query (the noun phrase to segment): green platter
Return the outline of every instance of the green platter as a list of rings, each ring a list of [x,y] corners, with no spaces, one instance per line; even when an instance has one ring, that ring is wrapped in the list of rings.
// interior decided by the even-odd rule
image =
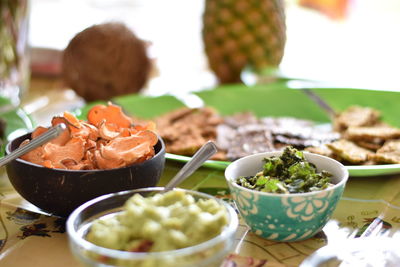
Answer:
[[[252,111],[258,116],[288,116],[312,120],[322,123],[326,123],[330,121],[328,116],[321,108],[298,89],[292,89],[282,82],[274,84],[250,86],[240,85],[221,86],[212,90],[203,91],[193,94],[202,101],[204,106],[212,106],[224,116],[243,111]],[[345,88],[313,88],[314,92],[320,96],[336,110],[340,111],[351,105],[357,105],[373,107],[381,111],[383,120],[393,126],[400,127],[400,121],[398,117],[400,98],[400,92]],[[155,97],[139,95],[129,95],[113,99],[114,103],[121,105],[129,114],[144,118],[152,118],[177,108],[190,104],[185,102],[186,97],[167,95]],[[346,166],[351,176],[374,176],[394,174],[400,173],[400,164],[389,164],[385,165],[359,166]],[[222,170],[231,162],[215,161],[207,161],[204,166]],[[166,154],[167,159],[182,162],[186,162],[191,158],[179,155]],[[82,118],[91,105],[89,105],[81,111]]]

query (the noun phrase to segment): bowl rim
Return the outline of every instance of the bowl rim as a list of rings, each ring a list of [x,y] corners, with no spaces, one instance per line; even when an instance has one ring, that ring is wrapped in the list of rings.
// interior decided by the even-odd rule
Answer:
[[[74,210],[67,219],[66,225],[66,229],[69,239],[73,242],[84,249],[98,253],[113,258],[129,260],[138,260],[145,259],[149,257],[156,258],[160,258],[174,256],[183,256],[192,254],[203,250],[217,244],[222,241],[227,240],[230,236],[235,235],[239,222],[237,214],[231,205],[220,199],[208,194],[196,191],[180,188],[171,189],[181,191],[208,199],[213,199],[226,208],[229,217],[228,224],[223,229],[221,233],[213,238],[199,244],[181,249],[158,252],[131,252],[111,249],[99,246],[96,245],[88,241],[79,235],[74,226],[76,220],[81,212],[92,205],[102,201],[105,201],[115,196],[126,195],[142,192],[163,191],[165,187],[149,187],[147,188],[143,188],[107,194],[93,199],[83,204]]]
[[[163,139],[157,133],[158,141],[154,147],[158,145],[160,143],[161,146],[159,151],[151,158],[142,162],[138,163],[134,163],[123,167],[118,168],[104,169],[80,170],[63,169],[55,168],[48,168],[44,166],[27,161],[20,158],[15,159],[14,161],[24,164],[48,170],[59,171],[63,172],[84,173],[108,172],[117,170],[121,170],[135,166],[139,166],[145,164],[150,161],[156,158],[161,157],[164,153],[165,155],[165,144]],[[24,136],[30,136],[32,132],[30,132],[23,135],[21,135],[8,142],[6,146],[5,145],[5,150],[6,154],[12,153],[11,149],[11,145],[15,140]]]
[[[322,192],[326,192],[333,191],[340,187],[345,185],[349,177],[349,172],[343,164],[336,160],[329,157],[305,151],[302,151],[305,156],[309,156],[319,158],[322,160],[327,161],[336,166],[343,174],[342,179],[337,183],[325,189],[316,191],[301,193],[290,193],[286,194],[272,193],[254,190],[246,188],[235,183],[234,178],[228,178],[227,175],[230,170],[235,167],[235,165],[242,161],[250,161],[254,158],[265,157],[270,157],[280,155],[284,152],[282,151],[271,151],[269,152],[263,152],[250,155],[241,158],[236,160],[229,164],[227,168],[225,169],[224,176],[228,184],[242,191],[245,191],[253,194],[257,194],[266,196],[285,197],[297,197],[310,196],[318,194]]]

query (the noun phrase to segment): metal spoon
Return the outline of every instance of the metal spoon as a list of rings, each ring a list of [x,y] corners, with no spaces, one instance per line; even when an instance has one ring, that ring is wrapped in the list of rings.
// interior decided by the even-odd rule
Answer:
[[[56,137],[62,132],[66,129],[66,125],[62,123],[51,128],[43,134],[34,139],[33,139],[26,145],[22,147],[20,147],[13,151],[11,153],[0,159],[0,167],[1,167],[7,164],[11,161],[25,154],[30,151],[47,142]]]
[[[329,115],[331,119],[334,119],[337,115],[336,111],[324,100],[318,95],[310,89],[308,88],[301,88],[302,92],[303,92],[312,100],[317,104]]]
[[[194,155],[191,160],[186,163],[183,167],[174,177],[164,188],[164,192],[166,192],[172,189],[176,186],[182,182],[187,178],[196,170],[207,160],[213,155],[217,152],[217,148],[215,144],[213,142],[209,141],[201,147]]]

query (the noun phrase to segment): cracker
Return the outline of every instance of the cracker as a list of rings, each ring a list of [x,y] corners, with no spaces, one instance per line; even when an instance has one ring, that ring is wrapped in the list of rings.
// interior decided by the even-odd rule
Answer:
[[[327,144],[327,147],[331,149],[334,153],[336,155],[342,159],[350,163],[355,164],[362,164],[368,160],[369,156],[373,154],[373,152],[371,151],[358,146],[354,143],[350,141],[343,139],[339,140],[329,144]]]

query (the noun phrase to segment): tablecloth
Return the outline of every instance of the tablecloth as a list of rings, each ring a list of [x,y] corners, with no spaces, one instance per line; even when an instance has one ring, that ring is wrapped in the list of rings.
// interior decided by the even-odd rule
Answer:
[[[321,232],[314,237],[305,241],[288,243],[268,241],[253,234],[242,219],[236,235],[236,244],[234,250],[227,256],[227,260],[234,261],[237,266],[297,266],[309,255],[329,242],[339,242],[355,229],[360,229],[360,233],[377,218],[383,220],[385,230],[397,231],[400,227],[400,175],[393,176],[369,177],[350,177],[343,195],[331,219]],[[58,267],[69,266],[79,266],[79,263],[75,260],[68,247],[68,239],[65,229],[65,219],[46,215],[24,200],[12,187],[3,168],[1,172],[0,185],[0,265],[5,267],[26,266]],[[222,171],[209,168],[201,168],[179,186],[181,187],[201,191],[217,196],[225,200],[230,201],[229,191]],[[164,173],[159,183],[160,186],[165,185],[182,166],[179,162],[167,161]]]

